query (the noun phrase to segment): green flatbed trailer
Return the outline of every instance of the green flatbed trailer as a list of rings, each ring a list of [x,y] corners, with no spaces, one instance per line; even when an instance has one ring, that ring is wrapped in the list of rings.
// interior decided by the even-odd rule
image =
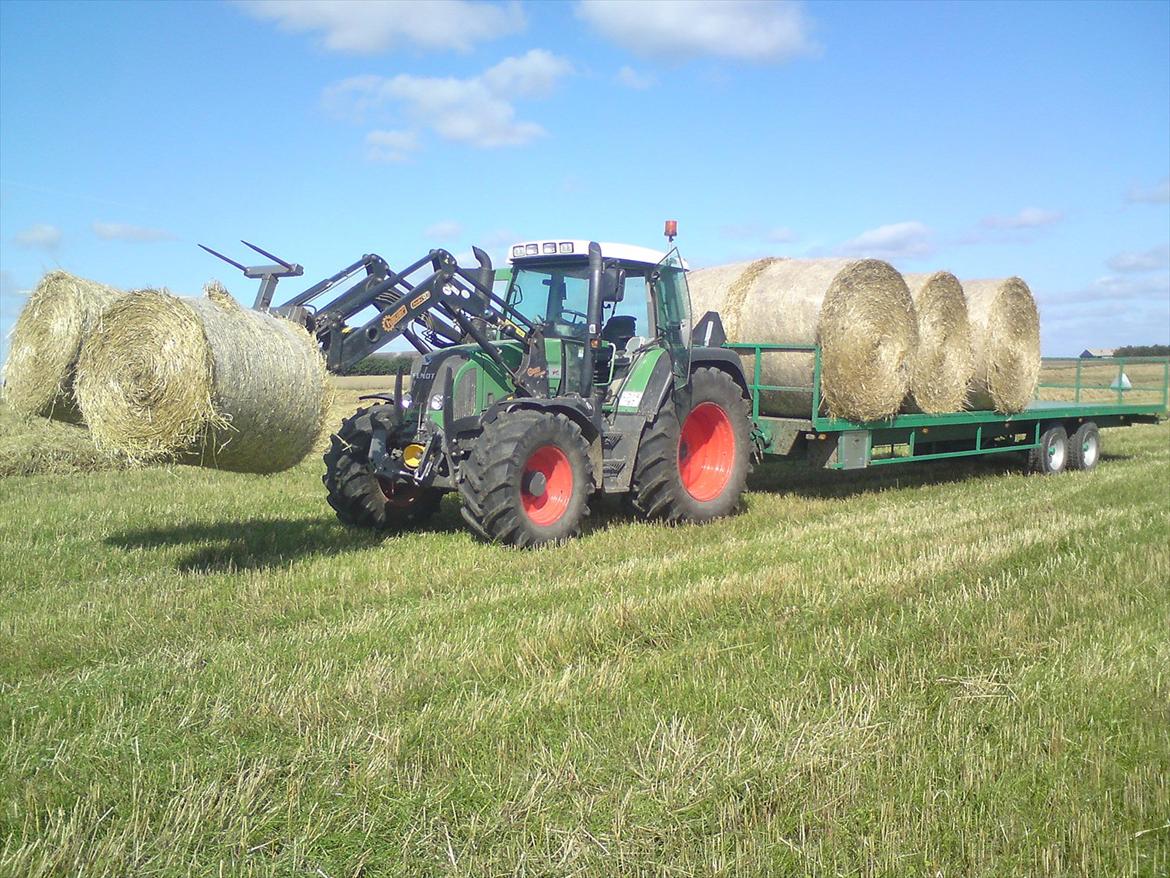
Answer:
[[[1009,415],[993,411],[973,410],[942,414],[900,414],[883,421],[862,423],[827,416],[821,401],[821,350],[816,345],[727,343],[742,358],[752,404],[753,436],[757,452],[768,457],[806,458],[811,465],[840,470],[854,470],[868,467],[1009,453],[1030,456],[1043,450],[1054,453],[1051,437],[1062,429],[1067,437],[1088,436],[1087,429],[1157,422],[1166,417],[1170,408],[1170,357],[1145,357],[1081,359],[1044,358],[1037,397],[1024,411]],[[814,362],[811,387],[763,385],[761,378],[764,356],[783,353],[813,354]],[[810,393],[812,400],[809,417],[774,417],[761,413],[761,393],[771,391]],[[1072,381],[1044,381],[1044,370],[1073,371]],[[1084,469],[1095,465],[1098,456],[1094,429],[1092,458],[1073,457]],[[1131,382],[1126,370],[1144,373],[1138,383]],[[1058,466],[1040,471],[1058,471],[1065,467],[1063,449]],[[1044,394],[1065,395],[1071,399],[1039,399]]]

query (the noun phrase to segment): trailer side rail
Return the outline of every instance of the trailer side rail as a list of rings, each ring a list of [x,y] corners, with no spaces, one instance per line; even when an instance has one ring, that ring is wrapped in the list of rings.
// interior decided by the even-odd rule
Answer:
[[[1100,358],[1084,362],[1071,358],[1044,358],[1042,368],[1064,380],[1040,380],[1037,390],[1037,400],[1021,413],[1007,414],[983,409],[939,414],[901,413],[883,421],[862,423],[829,416],[824,408],[821,390],[821,349],[813,344],[726,343],[726,347],[753,361],[745,368],[758,447],[765,453],[785,453],[772,442],[780,428],[800,424],[807,440],[835,439],[836,453],[825,465],[839,469],[1027,451],[1038,446],[1044,425],[1059,422],[1078,424],[1090,419],[1102,426],[1155,421],[1166,416],[1170,403],[1170,357]],[[763,358],[770,354],[803,354],[812,356],[812,385],[788,386],[763,384]],[[808,393],[812,402],[808,419],[774,418],[761,413],[761,394],[768,392]],[[1114,377],[1102,383],[1101,372]],[[1044,395],[1072,398],[1044,399]]]

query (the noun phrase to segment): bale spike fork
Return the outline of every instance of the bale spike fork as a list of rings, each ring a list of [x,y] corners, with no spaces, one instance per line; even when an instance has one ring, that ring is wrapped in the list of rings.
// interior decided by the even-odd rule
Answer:
[[[299,277],[305,272],[301,265],[288,262],[246,241],[240,242],[263,256],[273,260],[275,264],[252,266],[246,266],[202,244],[198,244],[202,249],[242,271],[245,277],[260,280],[260,286],[253,306],[254,310],[265,311],[269,309],[279,279],[286,277]]]

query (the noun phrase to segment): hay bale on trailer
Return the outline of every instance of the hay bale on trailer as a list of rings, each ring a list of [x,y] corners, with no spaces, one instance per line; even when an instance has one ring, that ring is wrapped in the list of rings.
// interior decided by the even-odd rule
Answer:
[[[268,314],[242,308],[221,286],[214,282],[206,287],[207,299],[179,298],[164,291],[148,290],[131,293],[107,310],[100,326],[84,343],[77,369],[76,394],[97,445],[136,462],[171,461],[241,472],[268,473],[287,469],[303,459],[319,436],[329,401],[325,367],[314,338],[300,326]]]
[[[1027,284],[1017,276],[1005,279],[964,281],[962,285],[965,293],[971,329],[975,368],[967,401],[973,409],[992,409],[1004,413],[1021,412],[1033,398],[1041,367],[1039,317],[1035,301]]]
[[[881,260],[793,260],[772,258],[691,271],[688,280],[696,318],[711,309],[720,313],[730,342],[818,344],[822,347],[821,394],[830,415],[858,421],[880,420],[896,413],[908,393],[918,336],[913,301],[900,273]],[[764,355],[761,381],[766,384],[791,387],[812,387],[814,362],[812,354],[777,353]],[[761,410],[768,415],[807,416],[811,410],[811,392],[781,391],[761,394]]]
[[[74,377],[77,360],[83,339],[97,326],[102,312],[125,294],[119,290],[60,271],[52,271],[45,275],[34,290],[12,329],[10,352],[4,370],[5,399],[14,410],[25,415],[35,415],[70,423],[80,423],[82,418],[74,397]]]
[[[974,367],[969,319],[963,289],[957,278],[949,272],[941,271],[931,274],[903,275],[914,301],[919,340],[906,407],[908,411],[931,413],[955,412],[963,408]]]

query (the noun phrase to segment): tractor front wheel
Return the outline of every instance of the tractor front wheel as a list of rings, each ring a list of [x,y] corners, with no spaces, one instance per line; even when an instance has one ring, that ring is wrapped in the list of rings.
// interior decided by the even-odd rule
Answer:
[[[374,430],[378,427],[386,428],[393,438],[393,405],[377,405],[359,411],[343,421],[337,432],[332,436],[330,449],[324,454],[325,472],[322,479],[327,491],[327,501],[335,511],[339,520],[348,525],[376,529],[406,529],[421,524],[438,510],[442,496],[440,491],[392,481],[372,474],[369,464],[369,453]]]
[[[470,455],[460,467],[459,487],[463,502],[462,515],[473,530],[484,539],[522,547],[528,547],[574,538],[579,532],[582,519],[588,514],[587,500],[593,486],[587,445],[579,427],[564,414],[524,410],[505,414],[485,426]]]
[[[645,433],[637,455],[630,496],[634,510],[645,517],[670,522],[702,522],[730,514],[739,503],[750,467],[751,431],[748,404],[739,386],[726,372],[705,366],[693,372],[690,409],[680,416],[669,397]]]

